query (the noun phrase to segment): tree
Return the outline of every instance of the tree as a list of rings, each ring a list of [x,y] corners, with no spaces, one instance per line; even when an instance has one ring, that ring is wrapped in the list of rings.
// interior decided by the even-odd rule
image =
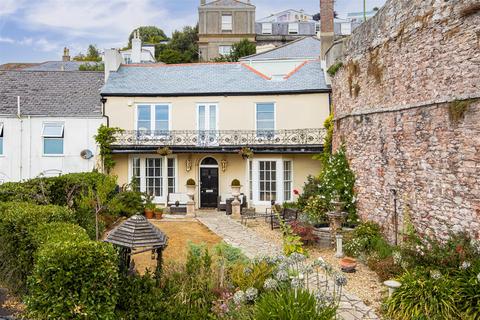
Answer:
[[[255,43],[251,42],[247,39],[244,39],[239,42],[234,44],[233,43],[231,54],[229,55],[223,55],[218,58],[214,59],[215,62],[236,62],[241,58],[246,56],[251,55],[256,53],[256,47]]]
[[[96,45],[90,44],[87,50],[87,51],[86,55],[81,53],[80,53],[72,59],[75,61],[90,61],[99,62],[102,60],[100,54],[100,53]]]
[[[162,41],[168,40],[168,38],[162,29],[159,28],[155,26],[143,26],[138,28],[137,28],[130,33],[128,41],[128,48],[131,48],[131,40],[132,42],[134,32],[137,30],[139,31],[141,41],[144,43],[157,44],[161,42]]]
[[[177,30],[173,32],[171,40],[167,46],[171,49],[178,51],[183,54],[186,61],[184,62],[194,62],[198,61],[198,25],[194,27],[188,26],[184,27],[182,31]]]
[[[104,63],[89,63],[87,62],[79,66],[79,71],[104,71]]]
[[[170,48],[166,48],[158,55],[158,59],[157,60],[161,61],[167,64],[177,64],[189,62],[189,57],[187,57],[179,51]]]

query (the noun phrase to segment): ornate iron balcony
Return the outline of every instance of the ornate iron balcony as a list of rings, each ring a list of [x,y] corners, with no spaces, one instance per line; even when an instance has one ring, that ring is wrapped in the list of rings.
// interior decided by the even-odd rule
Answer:
[[[258,146],[283,146],[287,147],[292,146],[322,146],[325,135],[325,129],[294,129],[290,130],[259,131],[255,130],[208,130],[204,131],[198,130],[149,131],[125,131],[116,135],[116,141],[112,146],[149,146],[162,147],[166,146],[173,147],[178,146],[187,147],[207,147]]]

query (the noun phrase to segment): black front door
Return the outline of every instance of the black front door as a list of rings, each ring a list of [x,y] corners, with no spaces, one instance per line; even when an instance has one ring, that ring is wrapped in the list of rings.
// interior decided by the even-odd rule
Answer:
[[[200,168],[200,195],[201,207],[206,208],[212,208],[217,207],[218,189],[218,168],[210,168]]]

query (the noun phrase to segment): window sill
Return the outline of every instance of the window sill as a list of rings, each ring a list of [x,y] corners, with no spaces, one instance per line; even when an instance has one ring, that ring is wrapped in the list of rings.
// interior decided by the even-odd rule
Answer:
[[[62,154],[44,154],[41,156],[46,157],[63,157],[66,155]]]

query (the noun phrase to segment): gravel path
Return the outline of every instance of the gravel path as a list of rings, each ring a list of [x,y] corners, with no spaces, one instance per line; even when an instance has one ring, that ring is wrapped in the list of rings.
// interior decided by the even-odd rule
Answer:
[[[274,256],[281,253],[281,247],[274,241],[269,241],[256,232],[249,228],[242,225],[237,221],[221,213],[209,211],[210,212],[204,212],[197,212],[197,219],[215,233],[224,239],[226,243],[239,248],[250,258],[258,256],[262,257],[267,256]],[[375,313],[373,308],[366,306],[361,299],[354,295],[349,293],[344,290],[340,302],[339,309],[337,314],[340,319],[349,320],[375,320],[380,318]]]

